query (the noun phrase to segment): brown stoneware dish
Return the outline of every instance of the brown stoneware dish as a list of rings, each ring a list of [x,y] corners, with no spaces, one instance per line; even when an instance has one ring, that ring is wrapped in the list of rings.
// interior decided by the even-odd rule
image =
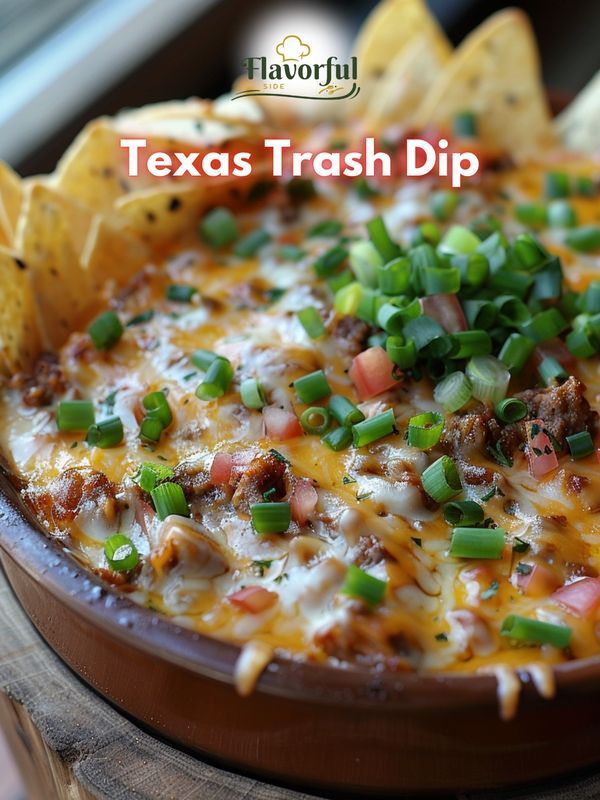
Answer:
[[[600,723],[596,709],[600,698],[600,660],[592,659],[570,662],[556,668],[557,697],[550,701],[541,699],[531,685],[524,685],[517,717],[511,722],[500,721],[494,677],[483,676],[369,674],[359,670],[343,670],[276,659],[261,678],[254,693],[242,700],[236,693],[231,680],[239,648],[178,627],[107,588],[39,530],[6,477],[0,477],[0,559],[16,595],[41,635],[80,677],[118,707],[163,736],[222,763],[274,779],[318,789],[337,789],[365,794],[436,792],[522,783],[588,765],[599,757]]]

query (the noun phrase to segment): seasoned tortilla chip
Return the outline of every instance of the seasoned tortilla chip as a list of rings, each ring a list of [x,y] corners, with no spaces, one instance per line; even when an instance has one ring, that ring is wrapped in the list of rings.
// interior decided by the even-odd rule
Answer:
[[[516,9],[507,9],[493,15],[468,36],[455,52],[439,79],[431,88],[415,116],[415,126],[422,128],[430,126],[450,127],[457,113],[467,110],[476,113],[478,133],[484,144],[507,152],[518,160],[523,160],[554,144],[554,137],[548,108],[540,75],[539,57],[533,32],[525,14]]]
[[[406,128],[411,126],[415,111],[418,107],[423,97],[439,77],[451,54],[451,49],[445,40],[435,36],[431,30],[426,30],[391,61],[377,85],[373,89],[366,114],[369,130],[379,130],[386,125],[397,123]]]
[[[23,196],[23,192],[21,180],[17,174],[4,162],[0,162],[0,221],[7,230],[9,240],[13,241],[21,208]]]
[[[32,284],[41,319],[43,333],[52,347],[58,347],[64,342],[70,330],[82,320],[94,299],[87,273],[81,266],[80,259],[92,218],[91,211],[42,183],[34,183],[28,187],[17,235],[17,249],[30,270]]]
[[[2,303],[0,303],[0,373],[10,375],[29,368],[41,350],[40,335],[36,308],[30,283],[28,266],[17,255],[4,247],[0,247],[0,285],[2,289]]]
[[[93,293],[99,292],[107,281],[112,281],[118,286],[123,285],[150,260],[150,249],[142,242],[140,236],[125,228],[119,226],[98,214],[92,222],[81,258],[82,267],[87,272]]]
[[[153,245],[165,244],[177,238],[189,230],[193,230],[201,212],[207,203],[207,187],[205,182],[198,181],[196,186],[153,188],[131,193],[117,201],[115,208],[131,228],[138,233],[143,241]]]
[[[124,151],[119,147],[119,136],[107,119],[98,119],[88,124],[77,137],[61,158],[54,173],[53,182],[58,190],[95,211],[107,213],[111,211],[114,201],[128,190],[129,186],[125,168],[126,164]]]
[[[438,23],[423,0],[382,0],[370,14],[360,30],[354,49],[358,60],[361,90],[358,96],[347,109],[353,114],[360,108],[365,108],[371,99],[377,83],[383,78],[388,67],[416,38],[426,33],[430,45],[441,53],[450,51],[451,47]]]
[[[595,154],[600,153],[600,70],[575,99],[555,120],[555,128],[563,143],[568,147],[574,150]]]

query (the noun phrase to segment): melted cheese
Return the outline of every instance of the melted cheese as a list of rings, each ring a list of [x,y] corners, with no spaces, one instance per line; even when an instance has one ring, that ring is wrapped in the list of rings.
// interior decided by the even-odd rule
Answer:
[[[597,462],[593,456],[574,463],[561,459],[560,469],[540,482],[531,479],[522,453],[510,469],[491,464],[482,453],[468,456],[471,464],[493,468],[503,493],[486,502],[486,514],[507,530],[509,541],[518,536],[531,544],[531,551],[520,556],[507,549],[499,561],[460,563],[447,557],[449,530],[440,513],[424,504],[418,477],[436,455],[409,448],[401,437],[391,437],[366,448],[333,453],[313,435],[278,443],[266,438],[261,413],[242,406],[238,386],[244,378],[259,377],[272,403],[302,413],[290,384],[301,375],[323,368],[333,391],[357,401],[347,371],[352,358],[334,336],[310,340],[294,313],[310,304],[330,314],[330,292],[314,275],[311,263],[334,242],[304,234],[318,220],[336,217],[344,222],[346,235],[362,235],[364,222],[382,210],[392,233],[407,246],[418,223],[428,212],[429,182],[386,187],[383,197],[360,201],[343,183],[326,182],[318,198],[305,205],[294,220],[285,224],[272,207],[246,213],[239,218],[243,231],[264,226],[274,239],[256,258],[246,260],[208,250],[191,235],[175,249],[161,268],[151,266],[117,305],[124,320],[152,307],[156,316],[146,324],[127,328],[118,346],[98,357],[76,333],[59,354],[71,395],[94,399],[101,419],[109,393],[126,430],[123,445],[107,450],[87,447],[78,436],[57,433],[53,408],[26,408],[16,391],[5,387],[0,404],[0,447],[12,470],[27,483],[27,495],[34,504],[55,477],[72,467],[97,469],[119,486],[120,517],[111,521],[89,508],[70,523],[48,531],[66,538],[69,548],[93,569],[106,569],[103,542],[118,529],[132,538],[143,558],[132,597],[200,631],[245,645],[236,678],[240,693],[248,693],[275,649],[318,660],[401,659],[404,666],[426,670],[493,671],[505,718],[513,714],[520,685],[514,671],[526,668],[542,694],[552,696],[551,664],[600,652],[595,620],[579,620],[546,595],[531,597],[521,592],[515,579],[516,562],[550,561],[564,583],[573,568],[592,575],[600,572],[600,519],[564,487],[570,473],[585,476],[600,498]],[[266,451],[275,446],[289,461],[294,475],[312,480],[318,491],[318,506],[308,523],[282,535],[255,536],[248,514],[215,495],[193,502],[195,532],[182,531],[137,508],[131,480],[140,462],[158,459],[173,466],[182,462],[208,470],[216,452]],[[480,188],[466,192],[455,221],[466,222],[493,204],[503,206],[508,234],[519,232],[506,193],[516,200],[538,196],[544,167],[487,177]],[[384,603],[368,615],[338,593],[349,563],[356,560],[369,537],[386,549],[386,559],[364,560],[364,570],[390,584]],[[515,647],[498,633],[508,612],[573,626],[571,653],[550,648]],[[217,402],[200,402],[193,393],[202,376],[188,360],[196,348],[210,349],[232,361],[236,376],[231,390]],[[440,410],[425,379],[363,405],[367,415],[392,407],[401,428],[415,412]],[[148,448],[139,439],[139,402],[147,392],[166,389],[175,420],[156,447]],[[564,250],[551,230],[541,236],[564,259],[568,282],[578,290],[600,275],[600,258]],[[277,602],[257,613],[246,613],[226,599],[250,584],[277,594]],[[590,402],[599,405],[600,381],[598,359],[579,364],[577,374],[587,383]],[[165,287],[173,282],[194,284],[200,290],[191,306],[165,301]],[[298,263],[285,262],[279,255],[281,243],[299,242],[307,253]],[[179,530],[177,566],[156,551]],[[576,199],[581,222],[594,219],[598,205],[594,199]],[[466,486],[466,495],[480,499],[490,487]],[[280,289],[281,298],[270,303],[268,290]],[[486,599],[485,591],[498,582],[497,592]],[[590,168],[573,164],[576,173]]]

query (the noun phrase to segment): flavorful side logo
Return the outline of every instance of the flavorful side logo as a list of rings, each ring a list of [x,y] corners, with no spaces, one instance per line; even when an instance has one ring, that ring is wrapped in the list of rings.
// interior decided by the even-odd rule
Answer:
[[[256,56],[245,58],[242,62],[248,83],[257,84],[235,94],[232,99],[250,96],[263,95],[322,100],[340,100],[355,97],[359,92],[357,58],[352,56],[349,63],[343,63],[335,56],[329,56],[324,62],[318,63],[308,60],[312,50],[311,46],[298,35],[288,34],[274,46],[274,51],[279,60],[271,60],[265,56]]]

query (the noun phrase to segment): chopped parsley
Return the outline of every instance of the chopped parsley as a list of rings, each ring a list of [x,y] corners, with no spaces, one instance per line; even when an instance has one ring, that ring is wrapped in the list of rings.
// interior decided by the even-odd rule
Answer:
[[[342,481],[344,485],[352,484],[357,482],[357,480],[348,475],[344,475]]]
[[[498,591],[499,587],[499,581],[495,580],[491,582],[490,586],[481,593],[481,597],[484,601],[490,599],[495,596]]]
[[[275,457],[276,459],[282,463],[286,464],[290,464],[289,460],[281,453],[277,450],[273,448],[269,449],[269,453]]]
[[[149,309],[131,318],[126,324],[127,327],[135,326],[141,324],[151,321],[154,317],[155,313],[153,309]]]

